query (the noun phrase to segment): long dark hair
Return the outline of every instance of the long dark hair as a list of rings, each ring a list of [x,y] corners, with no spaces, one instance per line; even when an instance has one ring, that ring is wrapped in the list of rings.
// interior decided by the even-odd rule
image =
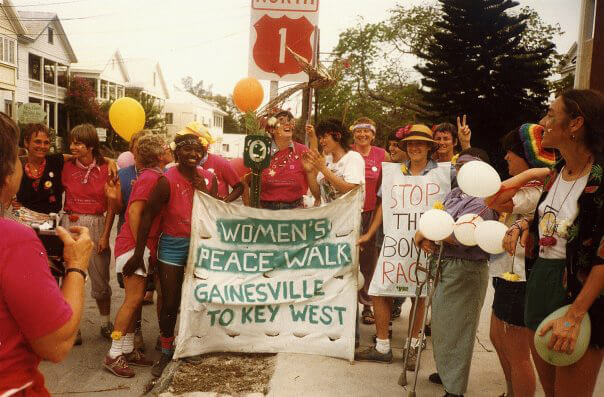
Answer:
[[[571,89],[560,94],[565,109],[570,118],[584,117],[584,144],[597,155],[604,155],[604,93],[591,89],[587,90]]]
[[[0,191],[3,187],[7,176],[11,175],[14,171],[15,161],[16,161],[18,144],[20,133],[18,128],[14,121],[9,116],[2,112],[0,112]]]

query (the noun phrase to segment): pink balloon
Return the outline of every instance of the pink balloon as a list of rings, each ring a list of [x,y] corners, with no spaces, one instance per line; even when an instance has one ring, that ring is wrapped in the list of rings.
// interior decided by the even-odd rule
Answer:
[[[120,169],[128,167],[135,164],[134,156],[133,155],[130,151],[125,151],[127,152],[123,152],[118,156],[117,161],[117,165]]]

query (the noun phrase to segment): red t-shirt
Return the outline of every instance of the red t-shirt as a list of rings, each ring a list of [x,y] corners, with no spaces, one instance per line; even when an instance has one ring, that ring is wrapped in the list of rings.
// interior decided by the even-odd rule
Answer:
[[[63,297],[55,280],[50,273],[47,257],[44,248],[32,229],[12,221],[0,218],[0,288],[0,379],[7,379],[12,374],[19,372],[30,371],[38,366],[40,359],[32,350],[28,341],[37,339],[55,331],[65,324],[72,316],[72,309]]]
[[[263,170],[261,176],[261,192],[260,199],[264,201],[285,202],[292,202],[301,199],[307,192],[308,188],[308,184],[302,162],[302,156],[308,149],[305,145],[294,142],[293,146],[279,151],[272,156],[269,167]]]
[[[381,174],[382,164],[384,160],[386,152],[385,150],[379,147],[371,146],[370,153],[366,156],[362,156],[365,162],[365,198],[363,211],[371,211],[375,209],[376,205],[378,186],[379,188],[378,180]],[[356,147],[352,149],[356,151]]]
[[[240,179],[229,161],[218,155],[208,153],[206,161],[201,165],[204,169],[216,175],[218,183],[217,192],[218,196],[223,199],[229,194],[229,186],[233,187],[240,182]]]
[[[108,179],[108,165],[105,163],[92,169],[85,184],[83,183],[87,170],[79,167],[73,160],[65,162],[62,173],[62,181],[65,191],[65,200],[64,211],[80,214],[86,214],[99,215],[104,213],[107,209],[107,202],[104,191],[104,187]]]
[[[141,173],[135,183],[130,194],[128,205],[125,214],[125,220],[115,241],[114,253],[116,258],[125,253],[135,248],[136,243],[129,224],[129,219],[128,210],[132,202],[137,201],[147,201],[158,180],[163,175],[159,170],[151,169],[144,169]],[[154,219],[147,240],[147,246],[151,252],[151,256],[155,258],[159,233],[160,221],[161,217],[159,216]]]
[[[193,196],[195,190],[191,182],[180,173],[177,166],[169,169],[165,174],[170,186],[170,196],[168,204],[164,209],[162,215],[162,219],[161,232],[173,237],[190,237],[191,229],[191,220],[193,204]],[[197,167],[198,174],[204,178],[208,191],[212,190],[214,175],[201,167]]]

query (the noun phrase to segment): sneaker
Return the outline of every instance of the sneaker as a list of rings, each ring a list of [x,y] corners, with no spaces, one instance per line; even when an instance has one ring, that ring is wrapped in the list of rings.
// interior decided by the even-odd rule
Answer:
[[[424,330],[424,335],[427,336],[431,336],[431,328],[430,324],[426,324]]]
[[[154,364],[152,369],[151,372],[154,377],[160,377],[162,374],[167,365],[172,361],[172,356],[166,354],[162,354],[159,361]]]
[[[108,323],[103,325],[102,325],[100,329],[100,333],[102,337],[110,341],[112,341],[111,335],[114,329],[113,325],[112,323]]]
[[[125,354],[125,358],[128,364],[135,366],[146,367],[150,367],[153,365],[153,361],[145,357],[144,353],[139,350],[135,348],[131,353]]]
[[[416,348],[411,348],[410,351],[407,361],[406,370],[409,371],[415,371],[415,369],[417,358],[418,349]],[[405,353],[406,349],[403,349],[403,354]]]
[[[137,328],[135,332],[134,339],[134,349],[143,352],[145,351],[144,339],[143,338],[142,332],[140,328]]]
[[[127,362],[123,355],[118,356],[114,360],[107,355],[104,360],[103,364],[106,369],[110,372],[119,377],[123,377],[130,378],[135,376],[135,374],[131,368],[129,367]]]
[[[437,372],[430,374],[428,378],[431,383],[440,384],[442,384],[442,381],[438,373]]]
[[[83,342],[82,337],[81,330],[78,330],[78,332],[76,338],[73,344],[77,346],[82,345]]]
[[[392,353],[391,349],[388,353],[381,353],[376,350],[375,345],[367,348],[356,353],[354,359],[357,361],[364,361],[386,363],[391,363],[393,359]]]

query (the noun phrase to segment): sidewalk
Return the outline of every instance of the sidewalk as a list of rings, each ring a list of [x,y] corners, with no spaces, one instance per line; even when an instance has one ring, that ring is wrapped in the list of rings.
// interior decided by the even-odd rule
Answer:
[[[394,322],[393,348],[395,360],[392,364],[350,362],[327,357],[297,354],[278,354],[268,397],[311,396],[315,397],[330,396],[377,396],[382,397],[407,396],[405,389],[397,385],[397,380],[402,368],[402,350],[410,304],[408,299],[403,308],[401,317]],[[82,346],[75,346],[66,360],[62,364],[41,363],[40,368],[46,379],[46,386],[53,396],[88,396],[97,397],[140,396],[152,378],[149,368],[135,368],[136,377],[129,379],[116,377],[103,369],[101,363],[110,346],[110,342],[100,337],[100,322],[95,303],[90,297],[89,283],[87,287],[85,310],[81,327],[84,341]],[[505,390],[505,382],[496,354],[488,336],[493,290],[490,285],[482,312],[475,348],[468,391],[465,396],[500,396]],[[429,383],[426,377],[435,370],[430,337],[422,356],[422,363],[416,388],[418,396],[442,396],[444,392],[440,386]],[[143,310],[143,332],[148,354],[153,359],[159,359],[159,353],[154,350],[158,329],[154,306],[145,306]],[[123,298],[123,291],[117,285],[114,273],[112,271],[112,286],[113,290],[112,319]],[[374,326],[361,325],[361,346],[369,346],[375,330]],[[594,396],[604,396],[604,370],[601,369]],[[412,372],[408,372],[409,389],[414,379]],[[536,396],[543,396],[540,384]]]

